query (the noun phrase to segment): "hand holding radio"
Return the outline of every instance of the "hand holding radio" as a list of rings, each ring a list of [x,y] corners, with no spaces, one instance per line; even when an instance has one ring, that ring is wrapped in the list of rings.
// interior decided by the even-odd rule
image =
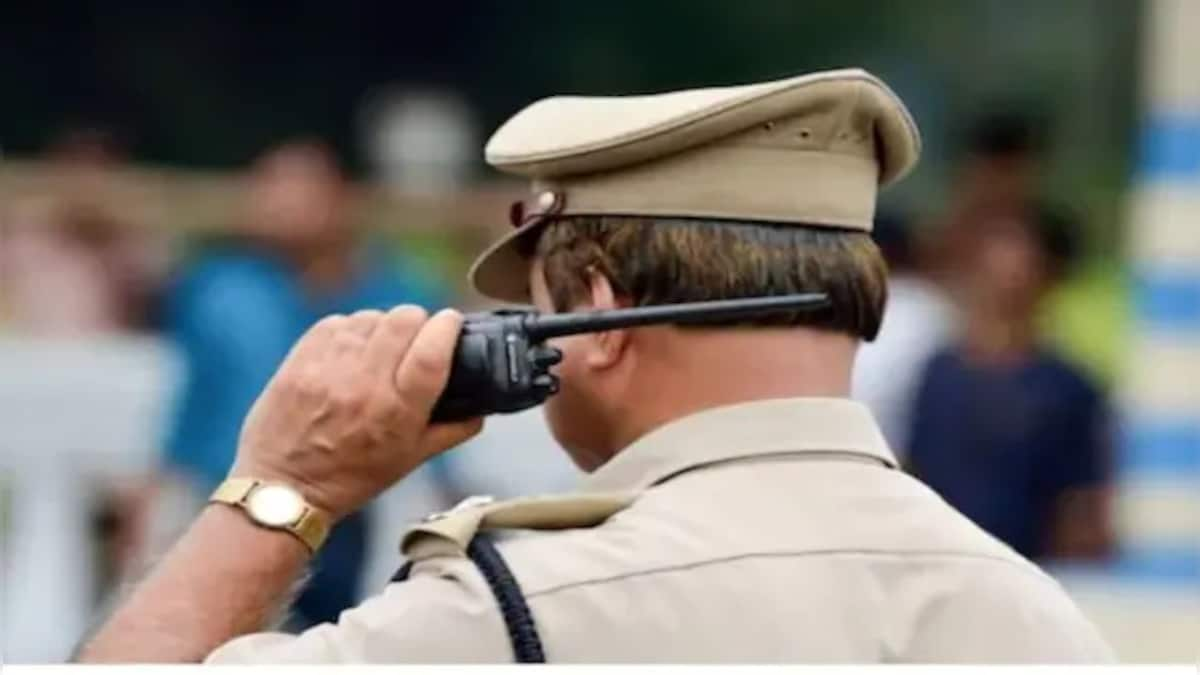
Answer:
[[[808,312],[828,306],[825,294],[792,295],[654,306],[591,312],[543,315],[533,311],[507,310],[466,316],[448,309],[430,318],[422,309],[410,306],[329,317],[317,323],[298,341],[246,418],[232,475],[284,482],[335,517],[351,512],[434,455],[478,433],[483,415],[520,411],[540,404],[558,391],[558,380],[551,370],[563,354],[544,342],[552,337],[657,324],[703,325],[736,322],[766,314]]]
[[[287,484],[335,519],[353,511],[436,454],[463,441],[478,432],[482,424],[478,416],[446,424],[429,424],[430,412],[445,386],[463,317],[450,309],[429,317],[423,309],[403,305],[388,312],[364,311],[348,316],[329,316],[313,326],[296,344],[255,403],[243,424],[237,458],[230,475]]]

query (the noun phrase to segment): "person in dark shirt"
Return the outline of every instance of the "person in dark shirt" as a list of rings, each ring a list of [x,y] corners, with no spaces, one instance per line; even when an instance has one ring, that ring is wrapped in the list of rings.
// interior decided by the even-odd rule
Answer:
[[[1043,205],[976,222],[964,244],[956,277],[964,322],[961,338],[931,358],[917,393],[907,451],[912,471],[968,517],[1023,555],[1035,559],[1104,557],[1110,549],[1108,414],[1103,394],[1079,371],[1038,340],[1035,325],[1039,304],[1067,268],[1075,248],[1068,219]]]

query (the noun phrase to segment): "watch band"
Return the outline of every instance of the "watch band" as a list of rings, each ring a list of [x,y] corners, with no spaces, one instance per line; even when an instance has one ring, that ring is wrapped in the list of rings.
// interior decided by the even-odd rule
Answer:
[[[331,526],[330,517],[322,510],[309,504],[296,491],[296,496],[303,504],[303,508],[299,516],[290,523],[279,525],[265,523],[258,518],[248,506],[248,500],[255,490],[272,483],[252,478],[240,477],[231,477],[222,482],[210,496],[209,503],[221,503],[239,508],[254,523],[264,528],[289,532],[300,540],[314,554],[327,539]]]
[[[250,478],[233,477],[235,478],[228,478],[219,485],[210,497],[209,501],[223,503],[236,506],[240,506],[245,498],[258,485],[260,481]]]
[[[326,540],[330,531],[330,518],[321,511],[309,505],[299,520],[288,530],[306,544],[312,553],[316,553]]]

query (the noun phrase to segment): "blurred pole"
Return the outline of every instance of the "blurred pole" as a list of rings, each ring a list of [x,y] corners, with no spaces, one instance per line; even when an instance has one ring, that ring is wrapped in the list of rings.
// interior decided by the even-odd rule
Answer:
[[[1200,586],[1200,72],[1200,0],[1154,0],[1147,2],[1143,51],[1143,107],[1130,233],[1133,257],[1135,318],[1124,400],[1125,435],[1120,455],[1121,478],[1118,501],[1118,526],[1124,547],[1120,570],[1136,580]]]
[[[7,551],[3,569],[4,597],[2,635],[3,655],[12,663],[53,663],[65,660],[84,633],[91,608],[94,584],[89,516],[92,505],[90,487],[84,477],[72,465],[72,458],[62,455],[25,457],[20,470],[13,470],[11,550]]]
[[[92,620],[99,561],[91,523],[96,485],[122,476],[145,476],[153,467],[170,397],[179,376],[178,364],[168,346],[155,338],[125,337],[52,339],[0,335],[0,476],[10,479],[8,526],[0,563],[0,648],[7,663],[44,663],[65,660]]]

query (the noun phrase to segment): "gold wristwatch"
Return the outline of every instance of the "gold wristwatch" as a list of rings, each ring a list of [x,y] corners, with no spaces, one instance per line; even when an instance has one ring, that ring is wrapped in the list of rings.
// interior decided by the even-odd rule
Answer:
[[[210,501],[239,507],[256,524],[265,528],[289,532],[298,538],[315,554],[328,536],[332,518],[322,510],[307,503],[297,490],[284,484],[264,481],[251,478],[228,478],[211,494]]]

